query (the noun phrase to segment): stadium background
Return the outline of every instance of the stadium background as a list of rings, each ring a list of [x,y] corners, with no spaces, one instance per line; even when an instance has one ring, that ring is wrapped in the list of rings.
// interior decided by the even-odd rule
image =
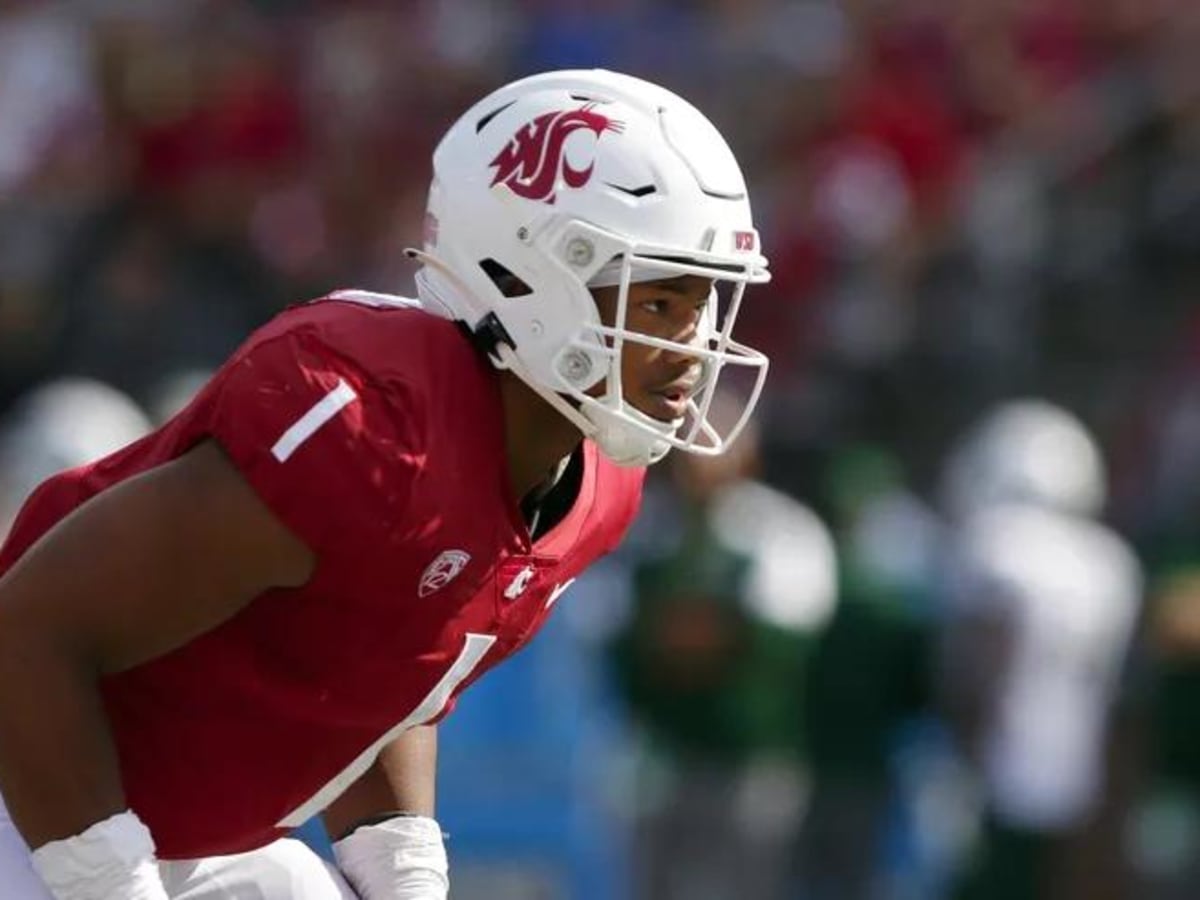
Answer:
[[[457,897],[627,898],[652,881],[642,849],[692,864],[759,827],[779,837],[761,867],[783,866],[786,896],[820,897],[821,865],[865,874],[862,896],[932,898],[954,894],[979,821],[971,766],[954,750],[937,705],[938,555],[923,544],[948,446],[983,408],[1005,397],[1039,396],[1073,411],[1091,428],[1110,465],[1106,521],[1134,545],[1147,572],[1137,631],[1112,692],[1109,777],[1100,806],[1060,852],[1072,873],[1037,897],[1183,897],[1200,860],[1200,700],[1186,701],[1198,667],[1200,540],[1200,7],[1191,0],[504,0],[170,0],[0,0],[0,415],[16,431],[30,390],[67,375],[95,379],[128,394],[154,420],[166,415],[244,335],[281,306],[345,285],[405,294],[412,276],[399,251],[419,233],[432,144],[458,111],[500,82],[544,68],[601,65],[658,80],[692,100],[723,130],[743,163],[775,280],[748,300],[741,337],[772,355],[772,372],[759,421],[759,453],[746,470],[806,505],[826,528],[837,554],[836,592],[777,645],[765,640],[759,678],[738,683],[742,704],[773,706],[760,733],[739,718],[683,723],[667,687],[641,684],[628,648],[633,611],[655,577],[652,527],[569,592],[547,634],[467,697],[444,729],[440,813],[451,838]],[[741,785],[748,816],[718,816],[704,845],[661,843],[642,820],[682,755]],[[850,860],[813,853],[803,825],[830,770],[872,787],[851,837],[867,849]],[[656,516],[687,512],[686,472],[655,472]],[[882,495],[907,501],[865,552],[858,516]],[[710,591],[746,560],[730,551],[727,570],[706,572],[701,586]],[[11,453],[3,477],[11,499],[25,488]],[[776,895],[754,886],[754,863],[741,874],[744,898]]]

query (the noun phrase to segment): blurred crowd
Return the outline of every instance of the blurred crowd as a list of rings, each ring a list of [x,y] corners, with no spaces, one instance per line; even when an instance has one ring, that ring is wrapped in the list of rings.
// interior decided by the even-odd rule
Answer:
[[[581,687],[581,696],[537,695],[557,729],[564,765],[588,765],[589,778],[539,779],[543,792],[588,796],[587,814],[613,826],[584,834],[589,853],[608,840],[615,852],[556,880],[545,860],[514,880],[513,896],[693,898],[1171,898],[1189,896],[1200,867],[1200,5],[1190,0],[567,0],[0,0],[0,481],[7,513],[38,478],[166,418],[249,331],[283,306],[347,286],[407,294],[412,273],[399,251],[419,237],[434,141],[464,107],[503,81],[541,69],[601,65],[659,81],[694,101],[727,137],[743,165],[775,280],[747,295],[740,338],[769,352],[773,365],[754,435],[717,469],[676,461],[653,472],[645,514],[628,546],[567,595],[563,634],[548,635],[510,665],[536,667],[550,639],[567,643],[545,675]],[[502,755],[479,735],[510,734],[466,700],[460,745]],[[1025,479],[1017,492],[962,501],[964,488],[1004,483],[996,457]],[[533,683],[497,674],[523,695],[488,695],[515,721]],[[464,820],[459,891],[470,894],[471,824]],[[489,856],[480,836],[479,872],[519,855],[512,840]],[[478,896],[507,896],[489,875]]]

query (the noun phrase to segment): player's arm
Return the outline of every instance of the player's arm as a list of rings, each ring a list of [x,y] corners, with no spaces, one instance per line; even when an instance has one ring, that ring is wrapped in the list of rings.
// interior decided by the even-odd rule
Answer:
[[[436,725],[414,727],[386,746],[369,770],[323,812],[326,829],[335,840],[348,835],[356,826],[400,813],[428,817],[434,817],[437,747]]]
[[[339,865],[363,900],[382,898],[389,900],[432,900],[448,896],[448,866],[440,828],[434,817],[437,747],[436,725],[412,728],[385,747],[370,769],[324,812],[324,822],[333,840]]]
[[[166,653],[225,621],[266,588],[302,585],[314,567],[314,555],[267,508],[219,447],[207,441],[178,459],[111,488],[84,504],[36,542],[0,581],[0,787],[15,824],[32,848],[72,836],[126,809],[115,752],[98,691],[98,678]]]

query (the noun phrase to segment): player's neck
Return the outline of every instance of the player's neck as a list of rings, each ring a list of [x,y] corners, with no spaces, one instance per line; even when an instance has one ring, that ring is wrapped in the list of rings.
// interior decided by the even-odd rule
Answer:
[[[553,471],[557,471],[563,459],[571,454],[582,440],[581,431],[516,377],[506,372],[500,375],[501,396],[504,409],[506,444],[510,482],[514,497],[520,499],[543,484]]]

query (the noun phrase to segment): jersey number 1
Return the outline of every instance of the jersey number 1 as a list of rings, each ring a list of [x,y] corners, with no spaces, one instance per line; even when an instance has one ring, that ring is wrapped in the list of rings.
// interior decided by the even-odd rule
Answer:
[[[323,810],[339,796],[367,770],[385,746],[404,732],[431,720],[441,711],[457,687],[476,667],[496,640],[494,635],[467,633],[463,647],[457,658],[434,687],[409,715],[368,747],[351,763],[310,798],[281,820],[276,827],[289,828],[298,826]]]

